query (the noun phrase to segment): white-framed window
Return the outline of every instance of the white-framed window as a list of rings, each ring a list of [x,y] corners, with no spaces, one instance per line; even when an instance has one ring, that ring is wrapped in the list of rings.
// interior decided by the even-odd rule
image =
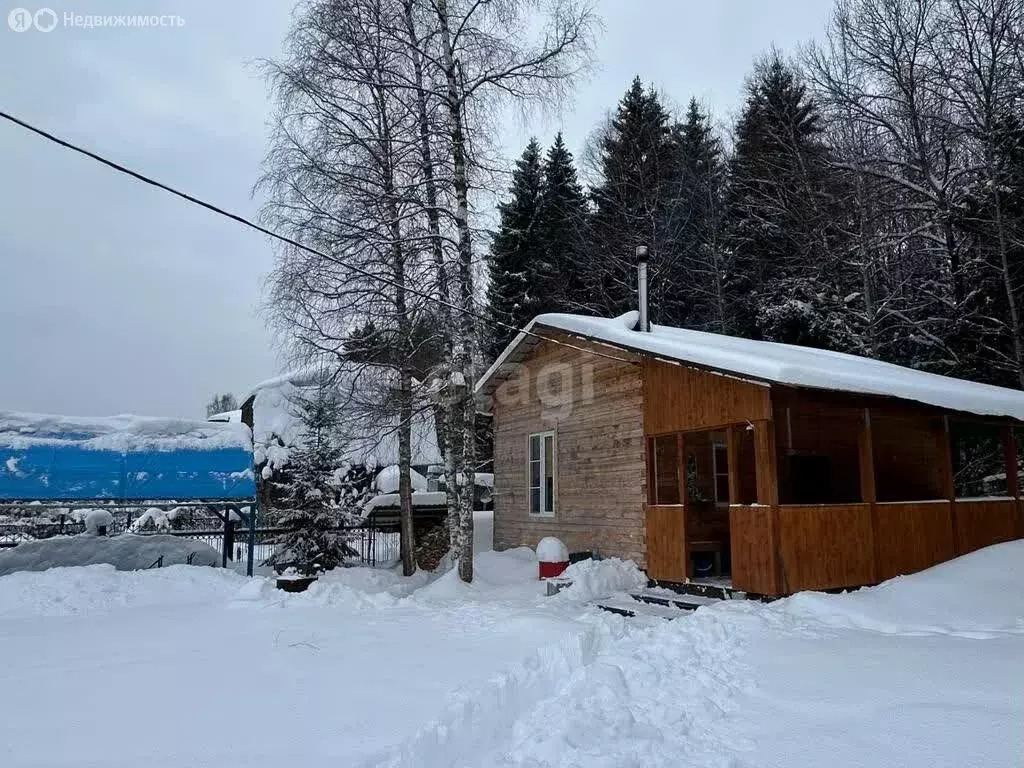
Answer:
[[[553,516],[555,511],[555,439],[554,432],[549,431],[529,435],[528,459],[529,511],[531,515],[546,516]]]
[[[719,442],[713,442],[713,467],[715,498],[716,504],[729,504],[729,477],[727,444]]]

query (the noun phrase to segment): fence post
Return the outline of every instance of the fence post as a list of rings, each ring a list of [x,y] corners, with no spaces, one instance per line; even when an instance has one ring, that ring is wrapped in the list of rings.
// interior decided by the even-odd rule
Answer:
[[[247,559],[246,574],[251,578],[254,574],[254,552],[256,531],[257,505],[253,504],[248,507],[248,530],[249,528],[247,547]]]

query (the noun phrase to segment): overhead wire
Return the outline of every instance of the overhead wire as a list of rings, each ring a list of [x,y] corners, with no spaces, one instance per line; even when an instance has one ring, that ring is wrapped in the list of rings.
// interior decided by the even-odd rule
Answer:
[[[432,293],[401,284],[335,257],[286,235],[281,234],[252,220],[119,163],[0,109],[0,117],[9,122],[64,148],[84,156],[113,170],[226,218],[278,241],[312,254],[328,259],[353,273],[391,287],[404,289],[408,293],[443,306],[485,324],[498,327],[581,352],[623,363],[634,364],[635,361],[574,344],[525,328],[520,328],[457,305]]]

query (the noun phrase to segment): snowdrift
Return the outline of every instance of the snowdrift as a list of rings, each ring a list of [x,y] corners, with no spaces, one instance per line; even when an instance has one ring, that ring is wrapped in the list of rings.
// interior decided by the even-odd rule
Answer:
[[[911,575],[895,578],[875,587],[838,595],[809,592],[801,593],[777,604],[790,615],[814,619],[830,626],[853,627],[887,633],[934,633],[1024,631],[1024,539],[988,547]]]
[[[177,565],[165,568],[131,572],[117,571],[112,564],[69,568],[54,568],[45,571],[13,573],[0,578],[0,620],[41,616],[86,616],[148,606],[192,605],[212,601],[227,601],[236,595],[242,587],[251,581],[228,570],[217,568],[199,568]]]
[[[109,538],[84,534],[78,536],[56,537],[43,540],[23,543],[11,549],[0,552],[0,576],[25,571],[42,571],[52,568],[108,564],[121,571],[131,571],[151,568],[162,557],[162,565],[189,564],[205,566],[218,566],[221,556],[215,549],[199,541],[167,535],[144,535],[124,534]]]

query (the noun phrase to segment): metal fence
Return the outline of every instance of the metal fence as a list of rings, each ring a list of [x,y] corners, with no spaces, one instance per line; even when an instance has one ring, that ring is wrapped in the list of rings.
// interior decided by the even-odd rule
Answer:
[[[137,535],[169,535],[202,542],[220,553],[224,565],[233,562],[245,563],[249,531],[242,522],[231,523],[233,530],[227,530],[227,526],[215,513],[201,508],[184,510],[172,518],[147,513],[147,508],[109,510],[113,522],[108,528],[108,536],[130,532]],[[49,517],[8,515],[0,520],[0,549],[14,547],[22,543],[84,533],[85,520],[61,513]],[[338,529],[348,533],[350,544],[358,553],[360,563],[373,567],[387,567],[400,559],[400,531],[396,525],[369,520],[359,525]],[[264,525],[255,529],[255,563],[263,566],[274,551],[282,536],[296,529]]]

